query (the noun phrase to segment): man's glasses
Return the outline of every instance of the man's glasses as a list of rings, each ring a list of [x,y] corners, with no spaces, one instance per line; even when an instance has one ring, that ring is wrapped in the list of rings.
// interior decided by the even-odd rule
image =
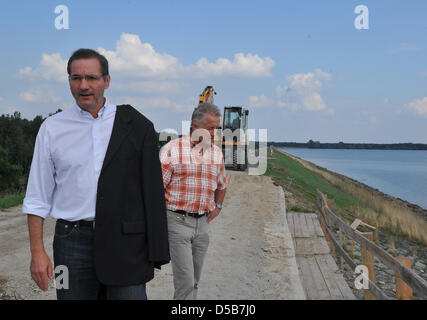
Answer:
[[[84,78],[86,81],[91,83],[99,81],[102,78],[106,79],[104,78],[107,76],[101,75],[102,76],[92,75],[87,75],[83,77],[83,76],[79,75],[70,75],[69,77],[69,81],[76,83],[80,83],[83,79]]]

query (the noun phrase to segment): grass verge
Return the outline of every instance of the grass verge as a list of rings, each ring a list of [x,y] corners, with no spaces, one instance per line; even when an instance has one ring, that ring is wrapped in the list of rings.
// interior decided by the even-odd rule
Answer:
[[[382,194],[354,180],[319,167],[304,160],[274,150],[269,160],[265,175],[270,176],[276,184],[283,187],[287,196],[287,206],[291,211],[302,212],[316,212],[316,188],[327,195],[334,203],[334,210],[347,220],[352,221],[357,217],[369,224],[376,226],[382,232],[404,237],[409,240],[426,245],[427,241],[427,221],[409,208],[402,205],[391,197],[386,197]]]
[[[21,193],[20,194],[16,194],[2,195],[0,198],[0,209],[4,209],[22,204],[25,194]]]

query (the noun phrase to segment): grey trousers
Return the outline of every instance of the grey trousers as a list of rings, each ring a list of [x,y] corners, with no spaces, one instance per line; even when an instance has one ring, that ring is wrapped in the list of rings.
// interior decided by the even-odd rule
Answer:
[[[186,216],[167,210],[169,246],[172,265],[174,288],[175,290],[173,299],[178,300],[193,300],[197,299],[197,292],[204,259],[209,245],[209,235],[210,231],[209,224],[206,220],[206,217],[196,218]]]

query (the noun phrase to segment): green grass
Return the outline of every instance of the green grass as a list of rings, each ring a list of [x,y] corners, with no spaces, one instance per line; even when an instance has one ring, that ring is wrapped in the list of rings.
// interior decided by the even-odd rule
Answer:
[[[9,208],[15,206],[22,204],[25,194],[21,193],[22,194],[18,194],[4,195],[0,197],[0,208],[3,209]]]
[[[330,183],[317,173],[308,169],[295,160],[274,150],[273,159],[268,161],[268,166],[265,175],[277,178],[283,182],[285,186],[289,186],[291,182],[294,185],[315,205],[316,197],[316,189],[320,190],[325,194],[339,207],[349,209],[355,206],[362,207],[366,207],[366,204],[350,196],[346,193],[342,191],[336,186]]]
[[[308,209],[299,207],[300,206],[292,206],[290,209],[291,212],[298,212],[307,213],[311,213],[313,210]]]

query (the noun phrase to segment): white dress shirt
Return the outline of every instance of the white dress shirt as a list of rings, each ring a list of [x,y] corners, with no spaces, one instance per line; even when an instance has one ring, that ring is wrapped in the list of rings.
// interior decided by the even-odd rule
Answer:
[[[117,107],[106,102],[100,110],[97,119],[76,105],[46,119],[42,124],[37,136],[25,198],[23,204],[23,213],[36,215],[45,218],[50,214],[53,218],[74,221],[82,219],[87,220],[94,220],[95,216],[97,188],[98,180],[111,135]]]

